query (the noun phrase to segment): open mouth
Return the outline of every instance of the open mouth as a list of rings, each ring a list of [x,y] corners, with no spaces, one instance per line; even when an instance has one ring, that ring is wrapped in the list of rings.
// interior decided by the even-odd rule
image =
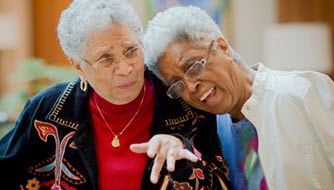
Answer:
[[[212,87],[208,90],[201,96],[200,101],[205,103],[209,101],[213,98],[215,93],[214,94],[215,87]]]

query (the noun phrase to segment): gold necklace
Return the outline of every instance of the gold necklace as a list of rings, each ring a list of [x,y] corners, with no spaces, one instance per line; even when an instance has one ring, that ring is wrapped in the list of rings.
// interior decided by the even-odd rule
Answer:
[[[135,114],[134,115],[123,129],[118,135],[115,134],[110,126],[103,115],[96,101],[95,96],[93,96],[96,107],[97,107],[100,114],[102,118],[108,127],[110,131],[114,136],[113,141],[112,139],[111,145],[115,148],[119,147],[120,146],[120,142],[119,138],[129,126],[137,115],[138,114],[141,107],[143,103],[144,98],[146,93],[146,87],[144,83],[144,91],[143,96],[141,100],[140,104]]]

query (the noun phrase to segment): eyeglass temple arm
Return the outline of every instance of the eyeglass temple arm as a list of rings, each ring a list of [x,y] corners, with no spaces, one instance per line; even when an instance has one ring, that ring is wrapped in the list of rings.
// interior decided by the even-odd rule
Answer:
[[[212,52],[212,48],[215,44],[216,43],[215,40],[213,40],[209,43],[211,44],[209,45],[207,54],[205,58],[205,60],[208,60],[210,53]]]

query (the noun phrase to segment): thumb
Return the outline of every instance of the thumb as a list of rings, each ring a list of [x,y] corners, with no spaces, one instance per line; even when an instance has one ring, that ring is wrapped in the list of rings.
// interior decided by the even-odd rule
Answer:
[[[134,144],[130,145],[131,152],[132,151],[135,153],[146,153],[148,149],[149,145],[148,147],[148,143],[141,143],[137,144]]]

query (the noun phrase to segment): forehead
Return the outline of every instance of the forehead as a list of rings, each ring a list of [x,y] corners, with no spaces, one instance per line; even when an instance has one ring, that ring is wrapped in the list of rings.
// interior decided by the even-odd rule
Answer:
[[[130,29],[128,25],[124,23],[115,23],[110,27],[104,30],[97,32],[93,32],[89,35],[87,37],[87,50],[93,50],[93,52],[95,48],[100,46],[100,47],[118,45],[129,45],[129,44],[137,42],[136,36],[134,32]]]

